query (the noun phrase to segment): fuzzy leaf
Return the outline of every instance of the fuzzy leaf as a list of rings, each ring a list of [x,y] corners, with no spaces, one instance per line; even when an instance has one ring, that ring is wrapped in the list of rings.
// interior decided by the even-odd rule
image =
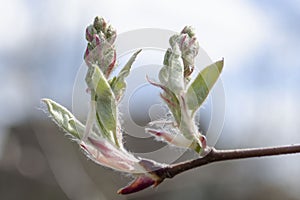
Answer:
[[[97,117],[99,128],[103,134],[107,137],[114,143],[118,146],[118,142],[116,134],[117,125],[116,121],[117,113],[117,109],[116,100],[112,90],[104,75],[98,67],[93,65],[89,69],[86,77],[86,81],[89,88],[95,93],[96,109]]]
[[[117,76],[110,80],[110,84],[113,91],[115,95],[117,100],[120,100],[124,92],[126,87],[126,83],[124,79],[129,75],[131,68],[131,67],[137,56],[142,50],[141,48],[140,50],[136,51],[131,57],[120,72]]]
[[[210,91],[217,80],[223,68],[223,64],[224,64],[223,60],[220,60],[208,66],[199,73],[198,75],[189,87],[186,94],[187,98],[187,104],[189,109],[194,113],[202,104],[207,97]]]
[[[163,85],[170,89],[170,90],[176,94],[178,94],[183,90],[184,86],[184,69],[183,62],[181,58],[181,53],[179,48],[177,44],[176,44],[172,50],[172,53],[168,50],[166,53],[165,60],[164,58],[164,63],[169,64],[163,66],[159,73],[159,79],[162,84]]]
[[[120,171],[134,174],[138,174],[145,173],[145,171],[139,164],[139,159],[135,157],[131,154],[125,150],[123,150],[117,147],[105,138],[99,137],[97,139],[93,137],[88,137],[86,141],[81,141],[80,145],[85,151],[87,156],[93,161],[98,164]]]
[[[64,107],[50,99],[45,98],[41,100],[47,105],[48,111],[51,117],[59,127],[60,127],[65,131],[77,139],[81,139],[83,135],[85,129],[84,125],[79,122],[72,114],[70,111],[69,111]]]

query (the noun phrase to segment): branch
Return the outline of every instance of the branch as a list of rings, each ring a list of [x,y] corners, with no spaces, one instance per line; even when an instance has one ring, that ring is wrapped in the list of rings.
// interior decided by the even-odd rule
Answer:
[[[162,181],[167,178],[172,178],[177,175],[188,170],[219,161],[223,161],[237,159],[241,159],[257,157],[270,156],[300,153],[300,144],[295,145],[281,146],[276,147],[258,148],[241,149],[229,150],[218,150],[214,148],[210,148],[206,156],[194,160],[182,162],[165,167],[154,172],[160,179]]]
[[[281,146],[276,147],[258,148],[241,149],[227,150],[218,150],[212,147],[207,147],[207,154],[203,157],[196,159],[170,165],[164,167],[158,166],[151,161],[147,160],[141,160],[140,163],[144,168],[149,170],[148,172],[153,175],[151,177],[143,175],[139,176],[132,182],[128,185],[117,192],[120,194],[128,194],[132,193],[137,192],[146,188],[153,185],[155,187],[165,180],[167,178],[172,178],[177,175],[181,173],[201,166],[220,161],[258,157],[279,155],[288,154],[300,153],[300,144],[295,145]]]

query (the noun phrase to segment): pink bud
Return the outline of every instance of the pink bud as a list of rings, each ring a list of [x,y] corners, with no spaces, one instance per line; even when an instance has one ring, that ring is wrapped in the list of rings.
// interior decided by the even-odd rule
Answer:
[[[87,27],[86,30],[86,37],[87,41],[92,42],[93,38],[93,35],[95,31],[92,29],[94,29],[92,25],[91,25]]]

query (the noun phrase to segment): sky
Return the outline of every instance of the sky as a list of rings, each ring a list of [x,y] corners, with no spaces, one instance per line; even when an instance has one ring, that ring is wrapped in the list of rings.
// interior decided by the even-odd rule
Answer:
[[[300,95],[300,38],[300,0],[288,0],[284,1],[276,0],[226,0],[197,1],[187,0],[183,1],[175,0],[160,1],[156,0],[148,1],[144,0],[116,1],[69,0],[65,1],[53,0],[40,1],[36,0],[11,0],[1,4],[0,11],[0,83],[1,87],[0,104],[0,147],[4,146],[8,127],[22,121],[41,116],[40,107],[40,98],[49,97],[70,108],[72,104],[72,93],[76,75],[82,64],[86,42],[84,37],[85,27],[91,23],[96,15],[102,16],[114,26],[119,34],[138,29],[147,28],[167,29],[173,31],[179,31],[186,25],[191,25],[195,28],[197,37],[201,46],[213,61],[224,58],[225,62],[224,70],[221,76],[225,94],[225,118],[223,131],[219,143],[228,147],[266,146],[295,143],[299,143]]]

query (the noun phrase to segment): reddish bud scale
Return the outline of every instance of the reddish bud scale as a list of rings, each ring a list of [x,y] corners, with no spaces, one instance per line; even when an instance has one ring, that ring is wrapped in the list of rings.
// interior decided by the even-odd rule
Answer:
[[[91,30],[90,29],[92,28],[88,27],[86,29],[86,37],[87,41],[91,42],[93,39],[93,35],[91,34]]]
[[[186,39],[187,35],[183,35],[185,36],[181,39],[180,44],[180,48],[182,51],[184,43]]]
[[[171,141],[175,138],[174,137],[170,137],[170,135],[166,133],[158,131],[152,130],[148,130],[148,132],[159,137],[162,137],[163,138],[167,141],[171,143],[173,142]]]
[[[157,136],[161,136],[162,134],[162,132],[152,130],[148,130],[148,132],[153,134]]]
[[[116,193],[121,194],[128,194],[137,192],[151,186],[155,184],[156,181],[151,178],[147,176],[139,176],[132,182],[127,186],[117,191],[119,192]]]
[[[159,87],[167,93],[169,94],[171,93],[167,91],[169,90],[164,86],[151,80],[150,80],[148,76],[146,76],[147,81],[151,84],[157,87]]]
[[[201,145],[201,146],[204,150],[207,146],[207,141],[205,136],[203,135],[201,135],[199,139],[200,139]]]
[[[173,107],[177,106],[171,101],[171,100],[166,97],[161,93],[160,92],[160,97],[169,105]]]
[[[85,60],[87,58],[89,54],[90,53],[88,48],[87,47],[84,55]]]
[[[144,189],[149,187],[152,186],[156,187],[158,185],[164,180],[160,178],[157,173],[163,166],[156,163],[150,160],[146,160],[144,159],[139,162],[139,164],[149,173],[148,175],[144,175],[138,176],[135,180],[125,187],[119,190],[118,193],[121,194],[128,194],[132,193],[137,192]]]

